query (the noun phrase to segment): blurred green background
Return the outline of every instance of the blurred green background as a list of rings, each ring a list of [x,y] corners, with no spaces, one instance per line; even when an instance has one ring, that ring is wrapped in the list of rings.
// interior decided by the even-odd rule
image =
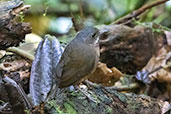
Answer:
[[[27,13],[22,17],[22,21],[29,22],[33,23],[32,24],[32,32],[37,34],[41,36],[43,36],[48,33],[58,36],[69,34],[72,32],[73,24],[71,18],[74,18],[79,26],[83,25],[84,26],[101,25],[105,24],[109,24],[113,22],[117,19],[136,9],[137,9],[145,4],[147,4],[157,0],[24,0],[25,4],[29,4],[32,6],[31,7]],[[153,8],[143,13],[140,18],[140,22],[152,22],[159,23],[167,27],[171,28],[171,0],[170,1],[166,3]]]

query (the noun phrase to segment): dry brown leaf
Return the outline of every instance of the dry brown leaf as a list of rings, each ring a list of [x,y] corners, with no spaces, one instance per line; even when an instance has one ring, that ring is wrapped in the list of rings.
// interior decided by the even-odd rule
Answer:
[[[90,76],[89,80],[92,82],[104,85],[105,86],[113,86],[117,80],[118,81],[120,78],[120,77],[124,76],[123,75],[119,70],[114,67],[110,68],[107,67],[106,64],[102,63],[99,63],[97,68],[95,72]]]
[[[148,63],[143,69],[150,71],[151,71],[160,66],[161,64],[162,66],[162,62],[165,58],[166,53],[167,53],[165,49],[166,48],[162,48],[158,53],[158,56],[157,57],[155,56],[152,57]]]
[[[167,51],[164,47],[158,52],[158,56],[157,57],[153,56],[148,63],[144,68],[144,69],[149,71],[149,72],[153,71],[161,66],[164,67],[168,64],[168,61],[171,56],[171,52],[167,53]],[[171,70],[170,72],[169,68],[163,69],[165,68],[162,68],[157,71],[149,75],[149,78],[150,76],[151,80],[156,79],[160,82],[171,82]]]
[[[20,77],[21,80],[27,78],[31,77],[30,76],[30,71],[29,70],[25,70],[23,71],[19,71]]]
[[[171,104],[168,103],[170,102],[165,101],[163,104],[162,109],[162,113],[160,114],[166,114],[171,108]]]
[[[171,47],[171,31],[165,31],[165,33],[168,45],[170,45]]]
[[[171,102],[171,51],[166,49],[166,48],[163,47],[158,53],[156,57],[154,56],[152,57],[148,63],[144,68],[144,69],[149,71],[150,75],[149,76],[151,80],[151,81],[155,80],[157,81],[153,81],[157,84],[154,88],[151,84],[151,89],[153,90],[149,91],[152,94],[150,95],[155,95],[158,99],[167,100],[169,99]],[[160,90],[158,91],[162,94],[157,94],[156,95],[155,90]],[[152,71],[156,71],[154,72],[152,74]]]
[[[0,50],[0,59],[5,56],[6,52],[5,50]]]
[[[165,68],[165,66],[166,66],[170,65],[171,61],[171,52],[169,52],[165,57],[165,59],[163,61],[163,66],[164,68],[160,70],[157,72],[156,73],[156,77],[158,81],[164,82],[171,83],[171,67],[166,68],[168,67]]]
[[[0,63],[0,70],[2,70],[6,71],[5,76],[14,76],[18,73],[21,75],[19,75],[21,80],[25,78],[28,78],[30,76],[30,72],[29,70],[31,66],[31,64],[27,61],[23,59],[19,59],[21,60],[16,60],[9,62],[11,61],[7,62],[4,62]]]
[[[28,62],[24,60],[16,60],[12,62],[4,62],[0,64],[0,69],[3,70],[11,72],[11,71],[15,71],[25,66],[29,66]]]

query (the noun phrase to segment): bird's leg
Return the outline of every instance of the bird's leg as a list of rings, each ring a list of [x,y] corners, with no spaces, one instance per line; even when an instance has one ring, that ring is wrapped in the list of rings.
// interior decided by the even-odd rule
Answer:
[[[97,88],[101,87],[101,85],[88,81],[90,80],[85,80],[83,83],[89,87]]]

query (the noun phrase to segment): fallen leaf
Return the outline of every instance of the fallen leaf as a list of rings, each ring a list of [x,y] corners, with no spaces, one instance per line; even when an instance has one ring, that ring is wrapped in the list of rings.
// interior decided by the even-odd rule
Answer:
[[[98,65],[95,72],[90,76],[89,80],[92,82],[104,85],[105,86],[113,86],[117,80],[118,81],[120,78],[120,77],[124,76],[123,75],[118,69],[114,67],[110,68],[107,67],[106,64],[98,62],[100,63]]]

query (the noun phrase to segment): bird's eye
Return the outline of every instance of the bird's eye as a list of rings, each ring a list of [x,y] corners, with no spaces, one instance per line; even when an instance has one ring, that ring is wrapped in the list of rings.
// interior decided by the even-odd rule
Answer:
[[[96,37],[97,33],[95,33],[91,36],[93,37]]]

